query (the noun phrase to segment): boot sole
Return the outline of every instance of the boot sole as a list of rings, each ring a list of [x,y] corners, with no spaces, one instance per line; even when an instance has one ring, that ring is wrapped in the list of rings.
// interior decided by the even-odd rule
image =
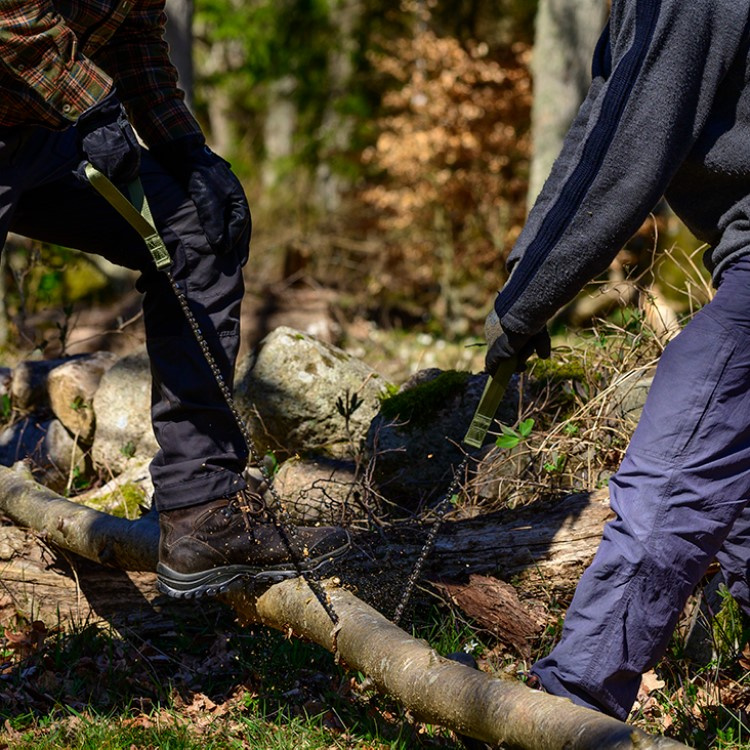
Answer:
[[[157,587],[163,593],[175,598],[187,599],[218,595],[247,583],[256,583],[269,585],[299,576],[298,570],[292,563],[279,565],[275,567],[256,567],[245,565],[228,565],[194,573],[180,573],[171,569],[163,563],[157,563]],[[308,558],[305,562],[305,572],[318,572],[349,549],[351,543],[347,541],[344,545],[317,558]]]

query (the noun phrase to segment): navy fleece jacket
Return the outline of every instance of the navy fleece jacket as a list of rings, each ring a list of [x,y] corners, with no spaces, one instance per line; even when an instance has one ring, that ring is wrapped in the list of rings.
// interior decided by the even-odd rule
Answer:
[[[703,259],[718,285],[722,270],[735,259],[750,252],[750,63],[748,59],[750,0],[613,0],[610,18],[594,54],[592,84],[549,177],[507,262],[512,274],[494,304],[504,328],[521,334],[535,333],[590,280],[604,271],[663,195],[695,235],[711,246]]]

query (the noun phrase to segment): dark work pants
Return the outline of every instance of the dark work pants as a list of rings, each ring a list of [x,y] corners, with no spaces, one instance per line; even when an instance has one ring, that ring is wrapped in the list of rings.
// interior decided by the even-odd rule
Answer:
[[[197,504],[232,493],[246,486],[241,476],[246,460],[246,446],[186,321],[165,275],[157,271],[141,237],[90,187],[73,174],[79,160],[74,127],[60,133],[40,128],[0,128],[0,248],[9,230],[36,239],[99,254],[117,264],[139,271],[138,289],[143,293],[144,320],[152,374],[152,423],[160,449],[151,464],[155,506],[161,510]],[[183,188],[144,150],[140,176],[157,226],[172,256],[172,274],[183,290],[227,382],[231,387],[239,342],[240,306],[244,291],[241,267],[246,258],[247,242],[237,255],[213,255],[198,222],[196,210]]]
[[[625,719],[636,697],[642,673],[653,667],[665,652],[684,603],[714,558],[718,557],[727,586],[744,611],[750,614],[750,317],[750,258],[746,257],[728,269],[714,298],[664,350],[641,418],[619,470],[610,482],[611,505],[617,517],[605,527],[602,542],[592,563],[582,577],[566,617],[561,641],[548,656],[531,668],[549,692]]]

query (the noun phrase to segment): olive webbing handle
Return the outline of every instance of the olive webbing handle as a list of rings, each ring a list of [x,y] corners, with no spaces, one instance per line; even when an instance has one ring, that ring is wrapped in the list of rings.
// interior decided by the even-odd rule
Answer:
[[[90,183],[102,196],[142,237],[151,255],[158,270],[164,271],[169,267],[171,260],[165,245],[154,225],[153,217],[140,180],[137,178],[128,185],[129,199],[102,173],[88,162],[85,166],[85,173]]]
[[[463,440],[466,445],[475,448],[481,448],[500,404],[504,396],[511,377],[517,368],[517,358],[514,356],[501,362],[496,372],[488,379],[468,430]]]

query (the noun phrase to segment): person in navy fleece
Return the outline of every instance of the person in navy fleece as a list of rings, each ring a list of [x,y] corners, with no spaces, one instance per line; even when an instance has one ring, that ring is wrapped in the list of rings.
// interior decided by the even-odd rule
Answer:
[[[599,551],[579,583],[556,648],[532,667],[530,680],[549,692],[624,720],[636,698],[641,675],[662,657],[686,600],[716,557],[728,588],[746,614],[750,614],[750,144],[749,0],[613,0],[610,18],[594,53],[591,88],[564,142],[563,148],[508,260],[510,276],[487,319],[487,371],[494,372],[503,358],[550,354],[545,322],[605,268],[663,195],[696,237],[709,244],[703,260],[711,273],[717,294],[664,350],[643,413],[620,468],[609,484],[615,519],[605,527]]]

